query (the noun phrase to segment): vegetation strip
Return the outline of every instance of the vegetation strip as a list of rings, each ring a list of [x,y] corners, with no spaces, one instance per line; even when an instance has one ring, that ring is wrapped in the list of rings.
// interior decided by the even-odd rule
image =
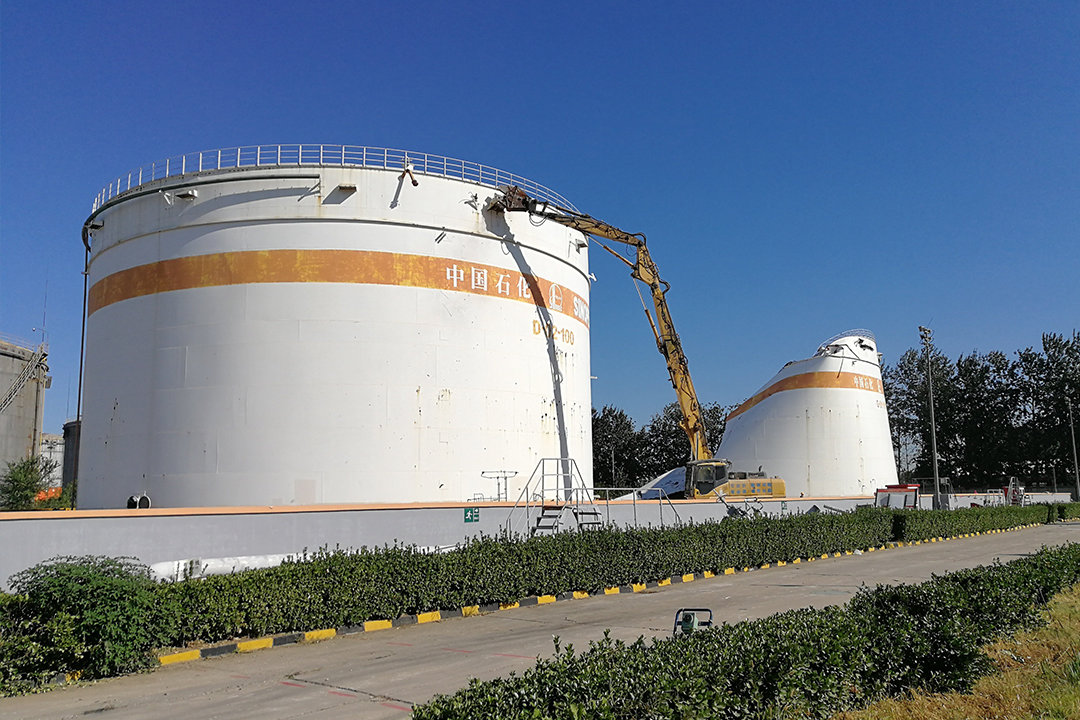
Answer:
[[[270,568],[168,583],[154,583],[145,567],[129,560],[97,557],[55,558],[11,577],[14,595],[0,594],[0,695],[24,692],[51,683],[58,674],[97,678],[129,673],[157,664],[154,648],[206,646],[199,656],[241,651],[238,638],[273,638],[272,646],[304,641],[310,628],[335,628],[334,633],[365,632],[539,604],[539,597],[582,598],[619,588],[619,592],[637,592],[685,581],[688,574],[703,578],[799,558],[831,557],[856,548],[907,546],[919,539],[1007,529],[1080,515],[1080,504],[1057,506],[1006,507],[937,511],[899,511],[870,507],[840,515],[797,515],[774,518],[736,519],[667,528],[602,529],[528,538],[479,538],[447,553],[428,553],[410,545],[354,550],[321,550]]]
[[[1052,596],[1080,582],[1080,543],[1040,551],[1005,564],[980,567],[949,573],[920,584],[863,588],[845,606],[794,610],[761,619],[628,644],[606,637],[582,652],[561,648],[555,637],[555,655],[520,674],[488,681],[473,680],[467,688],[413,708],[415,720],[469,719],[586,718],[629,720],[643,717],[688,720],[711,718],[777,717],[823,717],[912,691],[939,692],[967,689],[992,666],[981,648],[990,642],[1045,622],[1041,610]],[[1080,686],[1080,661],[1075,662],[1076,683]]]

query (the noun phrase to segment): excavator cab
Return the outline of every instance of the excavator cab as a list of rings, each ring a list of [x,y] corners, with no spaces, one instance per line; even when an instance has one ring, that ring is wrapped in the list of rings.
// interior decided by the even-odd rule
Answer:
[[[685,497],[690,499],[707,495],[726,482],[728,478],[729,461],[721,459],[691,461],[686,467]]]

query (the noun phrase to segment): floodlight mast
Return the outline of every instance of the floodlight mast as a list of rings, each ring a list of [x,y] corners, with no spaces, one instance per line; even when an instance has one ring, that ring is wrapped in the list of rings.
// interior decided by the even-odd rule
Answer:
[[[927,373],[931,443],[932,466],[934,483],[933,509],[941,509],[940,481],[938,463],[938,456],[936,446],[936,428],[934,412],[933,390],[931,364],[932,330],[923,326],[919,326],[920,335],[926,352]]]

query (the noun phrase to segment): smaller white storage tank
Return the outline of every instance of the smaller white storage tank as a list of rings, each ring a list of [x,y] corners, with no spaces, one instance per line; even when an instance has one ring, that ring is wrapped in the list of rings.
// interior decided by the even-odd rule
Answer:
[[[731,460],[733,470],[761,470],[785,480],[788,497],[820,497],[870,495],[875,489],[898,482],[876,340],[868,330],[850,330],[825,341],[811,358],[789,362],[765,385],[728,416],[726,430],[716,456]]]

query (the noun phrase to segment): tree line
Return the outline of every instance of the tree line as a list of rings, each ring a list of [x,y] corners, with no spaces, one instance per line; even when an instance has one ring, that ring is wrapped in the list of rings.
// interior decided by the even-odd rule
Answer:
[[[1074,421],[1080,421],[1080,333],[1074,331],[1071,336],[1046,332],[1042,337],[1041,347],[1018,350],[1011,356],[999,351],[965,354],[952,361],[931,344],[929,364],[932,376],[939,476],[948,477],[957,491],[1001,486],[1011,476],[1024,483],[1075,489],[1073,455],[1068,409],[1071,402]],[[883,367],[884,387],[900,480],[914,481],[932,477],[926,350],[909,348],[894,365]]]
[[[1041,347],[1019,350],[1011,357],[1000,351],[963,353],[953,362],[932,345],[930,351],[940,476],[949,478],[955,491],[999,487],[1012,475],[1029,484],[1075,488],[1068,404],[1072,404],[1074,419],[1080,425],[1080,331],[1069,336],[1051,333],[1043,334]],[[681,416],[677,403],[670,403],[639,428],[626,412],[610,404],[592,412],[594,486],[599,487],[635,487],[690,460],[690,444],[679,424]],[[921,347],[907,350],[895,364],[881,367],[899,478],[904,482],[923,481],[932,476],[926,353]],[[703,404],[708,442],[715,451],[723,437],[726,417],[736,405]]]

